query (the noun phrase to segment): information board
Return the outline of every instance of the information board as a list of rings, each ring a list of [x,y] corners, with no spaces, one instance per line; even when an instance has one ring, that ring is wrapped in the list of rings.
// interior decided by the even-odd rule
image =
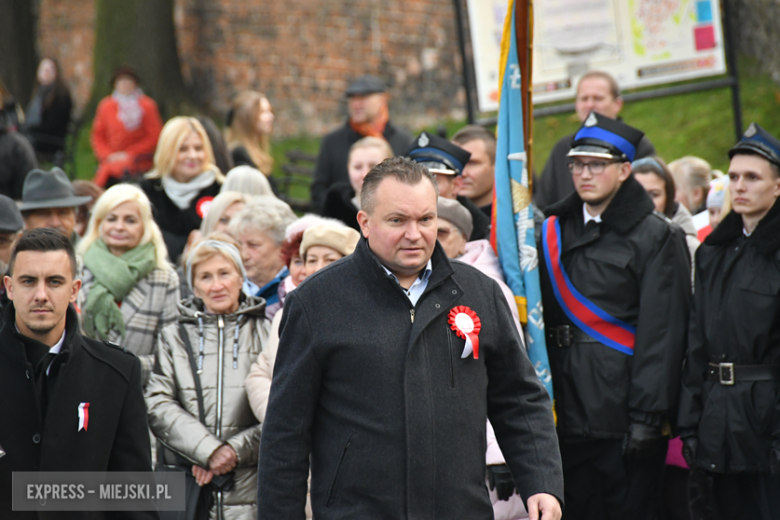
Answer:
[[[603,70],[613,74],[623,89],[655,85],[726,73],[719,0],[534,0],[533,104],[573,98],[578,78],[590,70]],[[470,24],[480,112],[497,111],[498,70],[500,55],[500,42],[507,5],[507,0],[468,0]]]

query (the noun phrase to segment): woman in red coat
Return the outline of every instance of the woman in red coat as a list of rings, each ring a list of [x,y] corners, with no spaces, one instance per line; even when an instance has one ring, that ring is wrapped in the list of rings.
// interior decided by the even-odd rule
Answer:
[[[92,129],[91,138],[92,148],[100,164],[93,181],[99,186],[107,187],[121,181],[125,174],[133,175],[148,171],[153,165],[152,160],[162,126],[162,122],[156,103],[149,97],[143,94],[138,85],[140,81],[136,72],[131,67],[119,67],[112,76],[113,94],[102,100],[98,106]]]

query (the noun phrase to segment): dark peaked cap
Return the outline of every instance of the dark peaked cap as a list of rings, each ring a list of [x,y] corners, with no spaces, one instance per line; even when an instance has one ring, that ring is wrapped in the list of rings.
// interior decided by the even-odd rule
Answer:
[[[623,159],[630,162],[634,160],[637,148],[644,135],[641,131],[629,126],[618,120],[601,115],[595,112],[591,112],[572,140],[571,150],[567,156],[589,156],[605,158]]]
[[[471,154],[465,150],[446,139],[423,131],[416,139],[405,155],[411,159],[426,166],[431,173],[437,173],[453,175],[460,175]]]
[[[777,166],[780,167],[780,142],[759,125],[753,121],[745,132],[742,139],[729,151],[729,159],[740,153],[751,153],[758,154]]]
[[[0,233],[15,233],[21,230],[24,225],[23,219],[21,213],[16,204],[11,198],[0,194]]]

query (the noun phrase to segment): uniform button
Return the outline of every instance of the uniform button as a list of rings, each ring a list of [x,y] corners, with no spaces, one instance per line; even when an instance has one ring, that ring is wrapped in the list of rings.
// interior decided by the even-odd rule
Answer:
[[[441,307],[440,304],[436,303],[435,305],[435,309],[436,307],[437,309]]]
[[[714,469],[716,469],[716,464],[712,463],[714,464],[711,464],[711,468]]]
[[[37,434],[34,434],[32,439],[35,444],[36,444],[40,443],[41,439],[41,438],[40,434],[36,433]]]
[[[452,294],[455,295],[453,294],[457,294],[457,290],[452,290]]]
[[[31,377],[31,375],[29,370],[26,370],[26,376],[29,380]]]

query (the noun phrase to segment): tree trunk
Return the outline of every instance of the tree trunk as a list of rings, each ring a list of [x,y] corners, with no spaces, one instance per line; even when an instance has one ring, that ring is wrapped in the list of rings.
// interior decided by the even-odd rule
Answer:
[[[90,114],[102,98],[111,92],[110,79],[114,69],[122,65],[129,65],[136,69],[141,79],[143,91],[157,102],[164,120],[174,115],[193,112],[196,108],[193,99],[183,79],[177,50],[173,16],[174,0],[96,0],[96,30],[94,50],[94,81],[89,110]]]
[[[25,108],[31,97],[37,68],[37,63],[35,46],[36,32],[36,23],[32,0],[0,0],[0,47],[1,51],[0,64],[0,78],[20,105]]]

